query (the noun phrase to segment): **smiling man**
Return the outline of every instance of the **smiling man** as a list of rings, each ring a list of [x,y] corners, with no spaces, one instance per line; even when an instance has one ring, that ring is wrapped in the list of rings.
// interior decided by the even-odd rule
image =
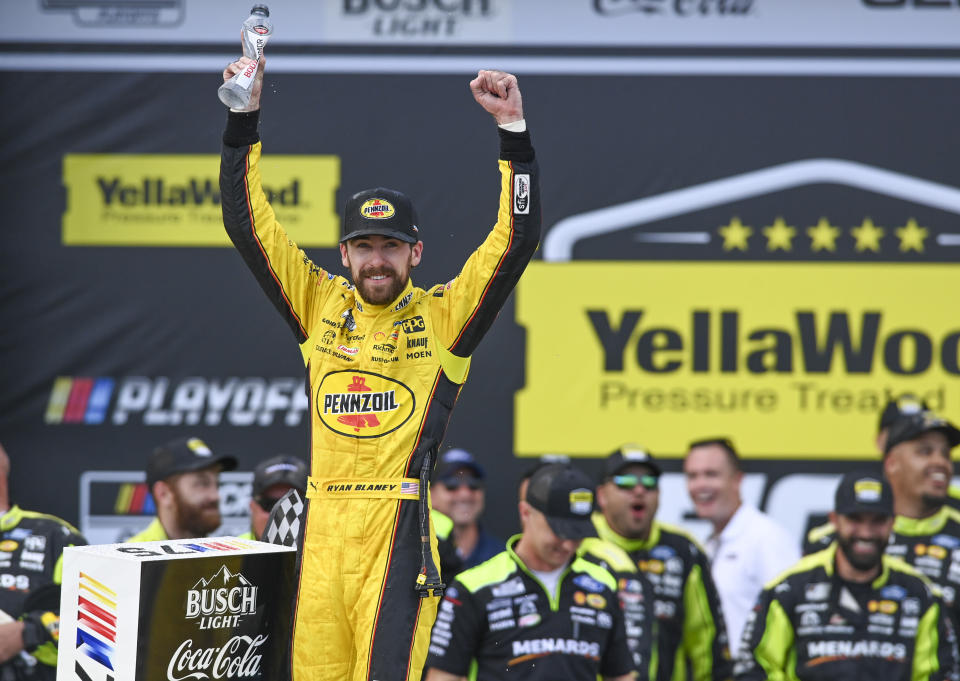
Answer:
[[[593,515],[599,536],[625,550],[654,585],[653,613],[659,627],[655,643],[658,656],[657,681],[720,681],[731,678],[731,666],[726,632],[719,601],[706,556],[693,538],[681,529],[655,520],[659,499],[659,478],[662,470],[650,453],[637,445],[624,445],[606,459],[604,480],[597,490],[597,500],[602,512]]]
[[[837,541],[824,550],[806,557],[779,580],[768,585],[744,630],[743,655],[739,656],[735,670],[738,681],[762,681],[770,679],[877,679],[906,679],[937,681],[950,678],[951,638],[946,618],[929,582],[910,567],[884,554],[893,524],[893,495],[889,484],[873,473],[852,473],[845,476],[837,487],[834,510],[829,516],[837,529]]]
[[[714,530],[704,545],[711,564],[711,573],[719,595],[728,635],[731,655],[736,656],[744,624],[764,585],[798,560],[800,556],[799,546],[779,524],[753,506],[742,502],[740,488],[743,477],[741,461],[731,441],[726,438],[714,438],[691,443],[683,465],[687,488],[698,517],[710,521]]]
[[[294,681],[419,681],[443,585],[438,570],[437,541],[430,520],[427,486],[450,415],[468,372],[471,356],[496,317],[536,249],[540,227],[538,172],[516,76],[498,71],[481,71],[468,85],[475,102],[494,118],[499,139],[499,196],[485,219],[457,213],[448,225],[423,225],[406,194],[380,187],[357,192],[345,202],[339,253],[350,280],[317,266],[291,239],[278,222],[262,188],[260,170],[261,146],[258,127],[263,74],[261,59],[248,108],[230,112],[223,138],[220,182],[224,226],[243,259],[294,334],[304,359],[311,409],[311,476],[308,480],[303,554],[292,646],[292,670]],[[425,289],[413,286],[410,275],[424,254],[423,234],[452,233],[468,244],[480,242],[454,279]],[[253,62],[243,57],[223,71],[225,81]],[[435,159],[454,164],[465,162],[453,150],[439,150]],[[325,100],[327,107],[352,106],[330,92]],[[488,231],[485,240],[477,228],[478,219]]]

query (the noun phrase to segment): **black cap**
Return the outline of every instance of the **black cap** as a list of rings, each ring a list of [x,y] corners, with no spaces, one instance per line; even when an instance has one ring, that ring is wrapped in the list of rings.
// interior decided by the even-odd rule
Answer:
[[[544,514],[551,529],[561,539],[579,539],[598,535],[590,518],[594,508],[594,484],[587,475],[568,464],[556,463],[541,467],[532,475],[526,495],[526,500],[531,506]]]
[[[343,214],[341,243],[360,236],[379,235],[390,237],[414,244],[419,240],[417,214],[409,198],[399,191],[379,187],[355,193],[346,203]]]
[[[178,438],[156,448],[151,454],[148,460],[146,470],[147,485],[151,488],[155,482],[165,479],[175,474],[196,471],[219,465],[223,471],[234,470],[237,466],[237,459],[228,455],[216,456],[204,442],[198,438],[188,437]]]
[[[462,468],[466,468],[472,472],[475,478],[481,480],[485,478],[485,471],[470,452],[462,449],[450,449],[442,454],[439,459],[434,480],[440,481],[444,481],[453,479],[457,471]]]
[[[848,515],[861,512],[867,512],[890,516],[894,514],[892,489],[889,483],[879,475],[861,471],[844,474],[837,488],[835,496],[835,512],[842,515]]]
[[[661,476],[662,470],[651,453],[645,448],[635,444],[625,444],[616,450],[607,457],[605,464],[605,477],[609,478],[617,474],[625,467],[636,464],[647,466],[655,476]]]
[[[304,496],[306,490],[308,474],[305,462],[295,456],[279,455],[261,462],[255,467],[252,488],[252,494],[254,498],[258,497],[267,489],[278,484],[284,484],[296,489]]]
[[[902,417],[916,414],[930,409],[925,401],[912,394],[907,393],[887,402],[881,414],[878,426],[878,432],[890,427],[895,421]]]
[[[894,421],[890,428],[885,447],[884,454],[889,453],[893,447],[899,444],[916,439],[925,433],[935,431],[941,432],[946,436],[950,449],[960,444],[960,431],[951,423],[929,411],[920,411],[922,412],[904,416]]]

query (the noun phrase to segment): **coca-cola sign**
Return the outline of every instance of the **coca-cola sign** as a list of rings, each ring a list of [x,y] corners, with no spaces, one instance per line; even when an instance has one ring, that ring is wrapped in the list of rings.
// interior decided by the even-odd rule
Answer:
[[[194,647],[193,639],[184,640],[173,654],[167,666],[167,681],[181,681],[215,679],[243,679],[258,678],[261,673],[261,660],[260,647],[268,640],[268,635],[258,635],[254,637],[243,635],[235,635],[220,647]]]

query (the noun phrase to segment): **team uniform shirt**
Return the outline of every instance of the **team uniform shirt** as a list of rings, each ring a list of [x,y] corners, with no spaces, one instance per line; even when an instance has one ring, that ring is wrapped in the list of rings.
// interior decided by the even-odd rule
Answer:
[[[947,620],[929,582],[911,567],[889,556],[883,557],[881,574],[870,583],[858,584],[842,580],[835,572],[836,543],[829,548],[806,557],[786,574],[765,589],[745,628],[741,650],[735,669],[737,681],[786,680],[809,681],[937,681],[950,678],[944,663],[951,659]]]
[[[638,570],[637,566],[624,550],[612,543],[597,537],[589,537],[582,541],[578,553],[583,559],[598,565],[612,574],[617,581],[618,596],[623,613],[628,646],[633,657],[636,681],[641,681],[656,678],[656,658],[654,643],[656,621],[653,617],[653,587],[646,575]]]
[[[722,531],[708,538],[704,546],[711,565],[711,574],[719,596],[728,636],[731,656],[735,657],[745,622],[765,584],[796,563],[800,558],[799,547],[786,531],[768,516],[752,506],[741,504]]]
[[[960,525],[960,512],[945,504],[936,514],[920,520],[897,515],[885,554],[899,558],[925,575],[937,586],[955,624],[960,621]],[[808,533],[804,548],[806,552],[831,545],[836,537],[832,523],[813,529]]]
[[[694,681],[724,681],[731,678],[732,667],[725,628],[718,595],[711,576],[708,561],[695,539],[681,529],[654,520],[647,540],[631,539],[620,536],[607,523],[603,515],[598,512],[592,516],[599,536],[625,550],[650,581],[654,590],[653,614],[657,624],[656,641],[657,681],[686,681],[688,677]]]
[[[480,681],[492,681],[507,678],[519,681],[596,681],[597,675],[620,676],[632,672],[633,661],[627,645],[622,613],[617,598],[615,581],[611,573],[577,556],[561,573],[556,589],[550,593],[513,551],[519,535],[508,540],[506,550],[482,564],[461,573],[444,595],[432,634],[426,666]]]
[[[278,222],[261,185],[258,112],[229,114],[222,150],[220,182],[224,227],[246,264],[296,337],[304,360],[311,419],[311,471],[306,496],[304,540],[292,651],[293,677],[321,681],[365,680],[392,681],[419,679],[440,594],[431,586],[440,561],[425,502],[425,489],[452,410],[468,372],[471,355],[495,319],[537,247],[540,225],[538,170],[529,135],[500,129],[500,196],[489,212],[494,226],[451,281],[422,289],[409,282],[393,301],[383,305],[369,304],[347,279],[319,267],[293,242]],[[476,215],[459,214],[456,225],[432,227],[425,236],[455,233],[460,240],[480,241]],[[424,532],[429,535],[428,551],[422,551]]]
[[[25,650],[5,663],[0,664],[0,678],[4,681],[53,681],[56,676],[57,648],[59,629],[59,610],[62,567],[62,552],[65,547],[86,545],[87,541],[73,526],[54,516],[22,510],[16,505],[0,517],[0,609],[10,617],[24,621],[23,641]]]

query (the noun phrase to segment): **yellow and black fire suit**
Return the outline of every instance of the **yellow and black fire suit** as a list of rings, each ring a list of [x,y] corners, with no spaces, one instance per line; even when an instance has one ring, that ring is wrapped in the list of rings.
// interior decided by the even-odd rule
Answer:
[[[533,255],[539,239],[540,209],[536,162],[528,133],[500,131],[500,198],[495,227],[453,280],[424,290],[409,283],[395,300],[383,306],[364,302],[350,282],[315,265],[279,225],[261,187],[258,112],[229,114],[223,145],[220,184],[225,229],[260,284],[294,332],[306,364],[310,404],[312,452],[292,659],[294,681],[419,679],[440,594],[423,598],[424,563],[437,561],[436,539],[421,505],[431,466],[468,368],[470,357]],[[422,537],[427,532],[431,550],[424,555]]]
[[[766,586],[745,627],[743,641],[735,667],[736,681],[790,680],[797,681],[885,681],[890,680],[931,681],[949,678],[951,657],[947,619],[928,581],[912,568],[890,556],[883,556],[881,574],[871,582],[856,584],[841,579],[835,572],[836,542],[824,550],[807,556],[795,566]]]

